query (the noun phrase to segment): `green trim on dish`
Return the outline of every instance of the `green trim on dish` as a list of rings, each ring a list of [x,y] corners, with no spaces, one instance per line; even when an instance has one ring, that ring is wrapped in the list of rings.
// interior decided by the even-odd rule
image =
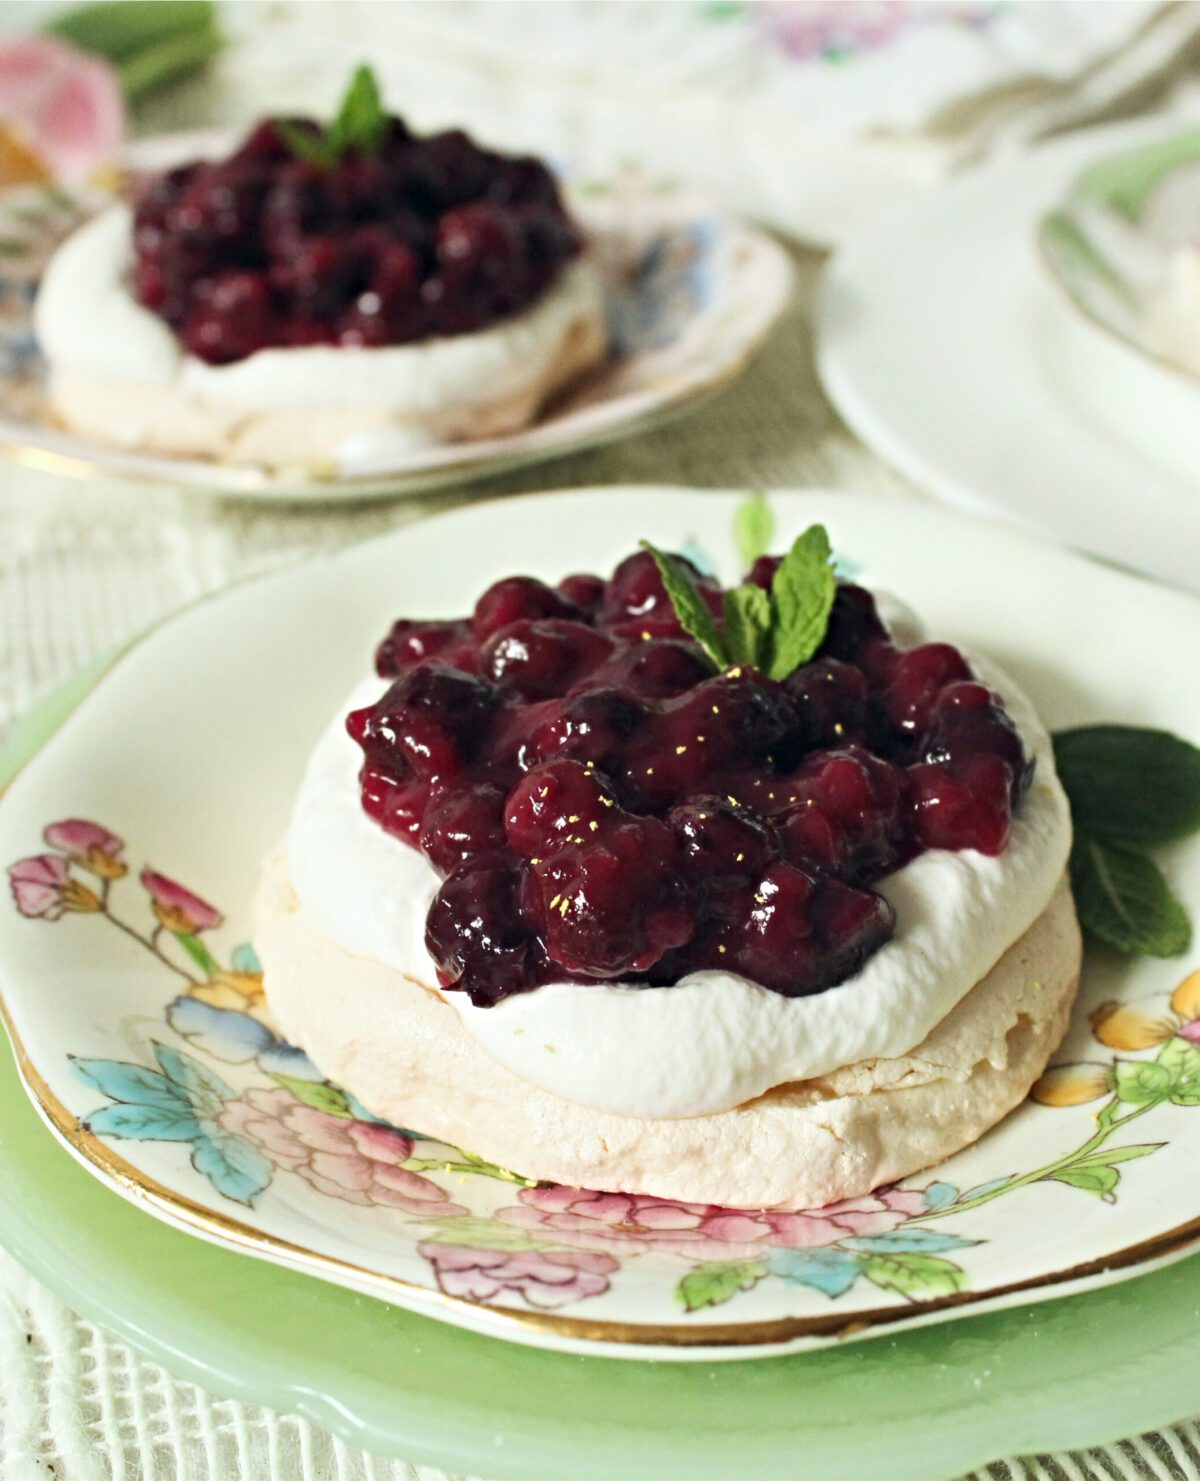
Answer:
[[[1200,158],[1200,128],[1195,128],[1117,155],[1104,158],[1084,170],[1075,183],[1072,194],[1075,199],[1112,210],[1134,222],[1139,216],[1147,195],[1164,175],[1179,166]]]

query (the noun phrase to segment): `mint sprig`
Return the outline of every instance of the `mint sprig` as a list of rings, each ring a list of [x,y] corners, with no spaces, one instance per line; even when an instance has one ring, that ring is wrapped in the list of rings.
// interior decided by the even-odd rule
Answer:
[[[1162,843],[1200,829],[1200,750],[1166,731],[1117,725],[1097,725],[1059,732],[1054,737],[1056,766],[1071,800],[1076,827],[1116,841],[1143,844]]]
[[[773,539],[775,524],[774,517],[766,497],[760,492],[744,500],[739,506],[734,517],[734,536],[743,569],[748,570],[759,557],[767,553]]]
[[[1200,828],[1200,750],[1166,731],[1104,724],[1059,732],[1053,737],[1057,770],[1070,802],[1075,839],[1069,868],[1080,921],[1088,933],[1127,955],[1177,956],[1187,950],[1193,937],[1188,914],[1159,868],[1138,846],[1176,839]]]
[[[817,524],[810,527],[798,538],[775,572],[771,590],[772,615],[770,657],[767,672],[773,679],[782,679],[811,658],[820,646],[827,629],[836,590],[829,538],[825,526]]]
[[[770,592],[750,583],[730,590],[724,594],[720,626],[684,563],[643,541],[657,563],[665,589],[683,629],[696,640],[719,669],[742,665],[753,666],[775,679],[782,679],[813,657],[823,640],[837,589],[826,528],[815,524],[798,537],[776,571]]]
[[[377,151],[387,125],[387,115],[373,70],[368,65],[360,65],[353,74],[335,116],[324,129],[311,133],[286,119],[276,118],[275,124],[286,145],[297,157],[330,169],[346,154],[355,151],[373,155]]]
[[[1072,886],[1079,918],[1084,929],[1124,954],[1172,957],[1184,953],[1192,942],[1192,928],[1185,909],[1172,891],[1159,868],[1146,854],[1081,834],[1073,847],[1070,867]]]

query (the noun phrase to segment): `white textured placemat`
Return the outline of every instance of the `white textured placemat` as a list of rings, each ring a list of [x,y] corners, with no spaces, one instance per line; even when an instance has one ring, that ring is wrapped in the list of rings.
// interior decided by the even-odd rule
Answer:
[[[560,486],[614,482],[671,482],[713,487],[838,486],[914,498],[915,493],[846,433],[821,393],[812,370],[806,313],[818,261],[799,260],[800,288],[794,310],[767,350],[739,383],[684,420],[603,450],[571,456],[529,474],[511,475],[471,490],[361,510],[282,512],[113,483],[67,484],[30,471],[0,464],[0,728],[89,659],[176,607],[247,573],[368,536],[470,498]],[[443,1473],[368,1456],[299,1419],[208,1396],[191,1384],[180,1383],[73,1314],[0,1252],[0,1481],[403,1481],[445,1481]],[[977,1480],[1095,1481],[1131,1478],[1200,1481],[1200,1429],[1193,1423],[1099,1452],[996,1463]],[[157,110],[156,128],[247,116],[264,105],[246,75],[241,49],[214,83],[182,92]],[[313,70],[329,59],[319,53],[300,60],[275,57],[282,87],[289,67],[320,93],[331,91]],[[260,5],[246,29],[259,35],[261,14],[280,11],[292,26],[297,7]],[[359,37],[365,7],[358,5],[352,35]],[[22,7],[7,0],[5,25]]]

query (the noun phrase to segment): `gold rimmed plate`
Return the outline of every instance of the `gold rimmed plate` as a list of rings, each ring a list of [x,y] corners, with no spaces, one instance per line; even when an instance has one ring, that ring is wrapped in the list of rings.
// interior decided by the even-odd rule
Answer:
[[[458,1324],[537,1345],[626,1356],[748,1357],[1059,1294],[1128,1275],[1182,1255],[1200,1239],[1200,1122],[1194,1093],[1200,989],[1193,962],[1089,958],[1076,1023],[1061,1053],[1064,1104],[1027,1104],[973,1148],[895,1188],[821,1211],[737,1211],[528,1184],[515,1172],[376,1119],[275,1034],[261,994],[247,910],[261,858],[282,832],[309,748],[397,609],[455,616],[489,581],[518,567],[552,579],[578,567],[609,568],[640,537],[704,550],[726,575],[735,565],[726,535],[738,495],[613,488],[485,504],[213,597],[155,629],[111,668],[0,801],[0,843],[12,890],[0,917],[0,973],[5,1013],[27,1087],[56,1133],[95,1174],[152,1214],[201,1236]],[[1195,603],[1001,530],[926,508],[811,492],[773,496],[783,539],[819,518],[865,582],[892,590],[920,611],[932,632],[996,656],[1038,703],[1051,726],[1124,719],[1200,737],[1200,714],[1189,686],[1173,683],[1200,635]],[[1119,1052],[1094,1037],[1088,1012],[1114,998],[1138,1015],[1140,1041]],[[1164,861],[1182,898],[1200,904],[1200,848],[1181,844]]]
[[[34,333],[32,309],[42,271],[53,249],[73,227],[108,201],[94,194],[74,201],[59,191],[30,187],[0,195],[0,453],[28,466],[74,477],[113,477],[187,487],[214,494],[289,502],[334,502],[418,492],[532,463],[645,429],[696,404],[740,375],[787,306],[793,281],[784,247],[761,231],[722,215],[712,204],[670,183],[630,174],[609,180],[582,181],[569,188],[571,207],[595,245],[595,258],[604,283],[612,351],[604,364],[545,407],[531,426],[509,434],[398,451],[352,449],[323,463],[277,467],[166,455],[102,444],[55,424],[44,389],[46,370]],[[130,167],[150,168],[212,152],[231,142],[225,134],[197,133],[140,141],[130,152]]]

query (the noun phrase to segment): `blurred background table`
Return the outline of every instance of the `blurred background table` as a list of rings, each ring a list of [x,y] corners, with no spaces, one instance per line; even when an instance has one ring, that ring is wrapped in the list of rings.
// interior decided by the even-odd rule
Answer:
[[[0,736],[6,724],[83,664],[170,610],[239,577],[360,539],[468,501],[556,487],[617,483],[675,483],[706,487],[846,487],[902,499],[922,496],[846,431],[821,391],[813,366],[809,310],[824,254],[796,246],[797,291],[789,314],[762,354],[735,384],[677,421],[613,445],[450,491],[357,507],[284,509],[104,480],[72,482],[16,465],[0,466]],[[441,1473],[367,1456],[301,1420],[214,1398],[176,1380],[78,1318],[0,1253],[0,1476],[5,1481],[160,1481],[397,1481],[401,1477],[432,1481]],[[488,109],[499,110],[496,133],[514,132],[493,55],[481,89],[466,86],[481,66],[441,32],[427,69],[410,49],[390,78],[397,8],[414,15],[431,7],[344,5],[297,5],[232,5],[223,10],[233,42],[209,74],[155,97],[137,119],[141,132],[237,120],[297,105],[318,109],[332,100],[351,62],[379,55],[390,102],[405,108],[410,78],[417,124],[460,120],[486,130]],[[1024,137],[1062,122],[1176,99],[1193,91],[1192,37],[1200,27],[1200,6],[1140,7],[1160,30],[1126,51],[1120,76],[1102,76],[1083,99],[1049,87],[993,110],[987,134],[945,124],[937,141],[907,138],[895,176],[898,200],[976,152],[1017,146]],[[1194,1424],[1085,1456],[997,1463],[988,1477],[1153,1477],[1184,1481],[1200,1479],[1200,1427]],[[787,194],[769,192],[739,202],[778,224],[821,238],[842,234],[861,213],[842,209],[789,220]],[[39,23],[49,7],[7,0],[1,23],[5,30]],[[544,97],[514,127],[534,131],[560,115],[561,99]],[[571,5],[529,5],[553,31]],[[474,6],[435,7],[468,27]],[[595,150],[595,139],[575,125],[569,143]],[[663,12],[677,7],[638,5],[628,11]],[[796,15],[829,7],[780,6]],[[647,35],[664,18],[646,15]]]

